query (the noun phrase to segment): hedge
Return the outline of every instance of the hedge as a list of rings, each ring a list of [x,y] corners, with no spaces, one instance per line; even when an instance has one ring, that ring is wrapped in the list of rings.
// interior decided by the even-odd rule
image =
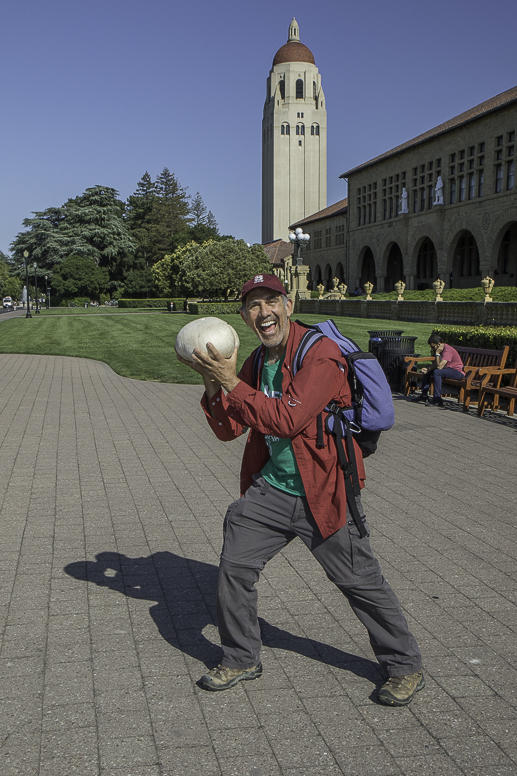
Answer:
[[[509,345],[509,352],[506,364],[506,368],[512,368],[517,360],[517,326],[477,326],[473,327],[461,326],[442,326],[433,328],[433,334],[438,334],[444,341],[453,346],[458,345],[497,350],[502,350],[505,345]]]
[[[158,298],[154,299],[118,299],[118,308],[154,308],[167,309],[170,302],[173,302],[176,310],[186,310],[185,298]]]
[[[232,314],[239,314],[241,307],[240,301],[238,302],[223,302],[219,303],[215,302],[192,302],[188,304],[188,310],[190,314],[197,315],[214,316]]]
[[[482,287],[477,288],[454,289],[445,289],[442,293],[442,297],[444,301],[471,301],[484,302],[484,293]],[[497,302],[512,302],[517,301],[517,287],[503,286],[495,286],[491,293],[491,298]],[[403,294],[405,301],[435,301],[436,297],[435,293],[433,289],[427,289],[420,291],[406,289]],[[373,300],[396,300],[398,295],[396,291],[391,292],[372,293]],[[353,296],[349,298],[364,301],[367,295],[363,294],[357,297]]]

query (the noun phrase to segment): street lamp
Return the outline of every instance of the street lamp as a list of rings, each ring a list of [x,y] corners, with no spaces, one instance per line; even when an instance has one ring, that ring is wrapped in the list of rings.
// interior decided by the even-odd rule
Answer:
[[[35,287],[35,291],[36,307],[35,314],[39,314],[40,312],[39,308],[38,307],[38,300],[37,279],[37,272],[36,274],[37,267],[37,263],[35,262],[33,263],[34,269]]]
[[[25,259],[26,269],[26,301],[27,307],[26,318],[32,318],[30,311],[29,281],[28,262],[29,253],[25,250],[23,254]]]
[[[300,250],[302,246],[307,246],[311,236],[302,232],[304,231],[300,228],[296,228],[295,232],[289,232],[289,239],[292,244],[293,243],[294,248],[297,252],[296,261],[296,265],[299,266],[303,265],[303,260],[301,257]]]
[[[46,308],[50,310],[50,288],[48,284],[48,277],[49,276],[45,275],[45,282]]]

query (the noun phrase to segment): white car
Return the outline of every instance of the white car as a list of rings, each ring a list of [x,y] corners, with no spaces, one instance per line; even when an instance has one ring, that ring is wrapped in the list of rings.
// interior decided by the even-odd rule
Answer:
[[[14,309],[13,301],[11,297],[9,296],[8,296],[3,299],[3,308],[12,309]]]

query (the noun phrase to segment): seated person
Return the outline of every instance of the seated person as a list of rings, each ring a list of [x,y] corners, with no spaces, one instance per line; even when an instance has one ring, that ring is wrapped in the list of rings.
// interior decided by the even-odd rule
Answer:
[[[411,399],[413,402],[424,401],[439,406],[443,406],[443,401],[441,397],[441,390],[442,380],[445,378],[460,380],[464,378],[463,364],[457,351],[449,345],[443,342],[440,336],[436,334],[432,334],[428,341],[435,360],[429,367],[422,368],[422,393]],[[428,392],[432,381],[434,389],[434,397],[428,400]]]

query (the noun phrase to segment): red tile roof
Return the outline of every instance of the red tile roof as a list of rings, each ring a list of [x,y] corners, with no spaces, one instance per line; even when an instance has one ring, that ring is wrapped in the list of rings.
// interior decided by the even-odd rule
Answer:
[[[346,213],[348,206],[348,198],[346,198],[318,212],[295,223],[289,226],[290,229],[294,229],[304,224],[308,224],[317,221],[322,220],[330,216]]]
[[[289,242],[280,239],[267,243],[263,244],[263,248],[273,264],[277,265],[281,264],[284,259],[293,254],[293,245]]]
[[[346,178],[351,174],[357,172],[391,156],[457,128],[462,125],[495,111],[505,107],[517,101],[517,87],[514,87],[470,109],[426,132],[344,173],[339,177]]]

